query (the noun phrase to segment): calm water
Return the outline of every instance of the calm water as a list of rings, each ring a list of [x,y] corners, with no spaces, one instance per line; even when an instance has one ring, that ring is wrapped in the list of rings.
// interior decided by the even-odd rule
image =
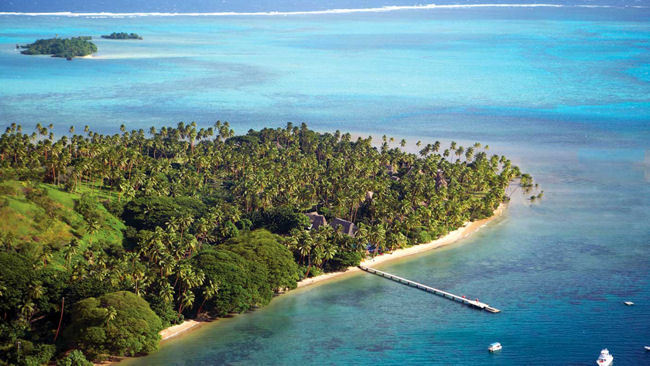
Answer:
[[[544,201],[532,205],[517,196],[505,216],[465,242],[421,256],[382,266],[383,270],[485,301],[503,310],[499,315],[484,313],[363,273],[277,298],[265,309],[210,325],[186,337],[166,343],[158,353],[126,364],[151,365],[272,364],[345,364],[592,365],[602,347],[610,348],[618,365],[650,365],[650,356],[642,347],[650,344],[650,55],[650,10],[637,8],[515,8],[443,9],[381,13],[279,16],[93,18],[0,16],[0,127],[16,121],[30,127],[38,122],[53,123],[61,134],[72,124],[114,133],[122,122],[133,129],[192,120],[208,126],[218,119],[230,121],[238,132],[263,126],[305,121],[318,130],[344,130],[373,135],[389,134],[425,142],[455,140],[463,144],[479,141],[490,144],[490,151],[511,155],[517,164],[537,178],[545,191]],[[43,37],[104,34],[115,31],[137,32],[146,38],[139,42],[95,40],[100,50],[94,59],[65,60],[17,55],[14,47]],[[497,355],[487,354],[487,344],[500,340],[505,349]],[[636,307],[624,307],[623,300],[635,301]]]

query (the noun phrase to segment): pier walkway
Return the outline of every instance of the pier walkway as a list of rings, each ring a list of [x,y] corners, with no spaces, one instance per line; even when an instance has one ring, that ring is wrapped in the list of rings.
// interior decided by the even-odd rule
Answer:
[[[455,295],[451,293],[428,286],[397,276],[365,266],[359,266],[360,269],[369,273],[377,275],[406,285],[412,287],[431,293],[456,301],[472,307],[487,311],[491,313],[499,313],[500,310],[490,306],[488,304],[478,301]]]

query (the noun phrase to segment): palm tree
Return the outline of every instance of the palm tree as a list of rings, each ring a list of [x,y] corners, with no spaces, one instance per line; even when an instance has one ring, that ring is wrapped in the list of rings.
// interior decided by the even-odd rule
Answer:
[[[71,259],[73,258],[76,253],[77,248],[71,245],[68,245],[68,246],[64,248],[64,258],[66,262],[66,268],[70,268]]]
[[[469,162],[472,158],[474,155],[474,148],[472,147],[468,147],[465,153],[466,161]]]
[[[379,250],[412,243],[421,228],[437,235],[487,211],[507,195],[509,182],[523,173],[504,156],[486,156],[487,146],[476,143],[464,149],[454,142],[440,154],[440,141],[424,146],[418,141],[419,155],[405,152],[405,140],[400,141],[400,147],[390,149],[395,139],[383,136],[380,149],[375,149],[372,139],[359,137],[353,140],[349,133],[320,134],[310,130],[304,125],[254,131],[239,139],[231,139],[233,132],[228,123],[217,122],[213,129],[198,129],[195,123],[181,123],[176,126],[150,129],[148,137],[143,130],[129,131],[122,125],[119,134],[105,135],[92,131],[86,126],[83,134],[66,135],[55,141],[51,126],[38,125],[35,133],[23,134],[20,125],[12,124],[0,138],[0,170],[41,172],[41,181],[65,186],[69,190],[107,189],[106,195],[117,196],[120,203],[140,195],[144,197],[209,197],[216,202],[204,218],[182,213],[151,235],[142,234],[136,248],[118,256],[88,249],[83,254],[87,261],[73,259],[83,250],[71,245],[64,247],[62,255],[74,281],[93,276],[116,285],[123,283],[140,295],[158,295],[161,302],[171,302],[188,311],[183,299],[200,286],[202,292],[211,286],[203,285],[204,276],[185,260],[205,243],[218,245],[249,226],[245,214],[282,206],[305,212],[314,208],[336,217],[347,218],[360,226],[355,239],[329,231],[294,230],[286,240],[298,263],[309,277],[313,264],[321,268],[336,255],[344,252],[361,250],[360,246],[372,243]],[[103,228],[103,221],[91,221],[84,239],[90,246]],[[387,163],[400,169],[399,180],[382,173]],[[435,189],[435,178],[439,169],[444,173],[447,189]],[[53,249],[37,257],[46,267],[53,257]],[[535,185],[527,176],[519,184]],[[368,190],[374,193],[373,199],[365,200]],[[12,241],[3,234],[4,242]],[[205,140],[213,134],[215,140]],[[452,153],[460,157],[455,162]]]
[[[213,299],[218,293],[219,289],[218,285],[214,283],[211,279],[208,284],[203,290],[202,295],[203,293],[203,300],[197,311],[197,315],[200,314],[203,307],[206,301],[209,300]]]
[[[193,305],[195,298],[195,294],[191,291],[188,290],[182,293],[182,298],[179,305],[177,318],[178,316],[178,319],[185,308],[189,308]]]
[[[43,263],[43,267],[46,267],[47,265],[52,259],[53,258],[52,249],[49,245],[46,245],[42,247],[41,253],[39,257],[40,259]]]
[[[329,260],[333,259],[336,255],[337,251],[336,247],[332,244],[328,242],[325,246],[324,248],[323,257],[324,261],[323,264],[324,264]]]
[[[36,309],[35,305],[32,301],[27,301],[21,306],[20,313],[22,317],[23,320],[27,323],[29,323]]]
[[[297,239],[298,243],[297,244],[297,248],[300,254],[301,262],[303,261],[303,258],[307,258],[308,263],[308,267],[304,277],[307,278],[309,274],[311,267],[311,253],[313,246],[314,242],[312,237],[309,232],[305,231],[301,231]]]
[[[464,152],[464,148],[461,146],[459,146],[456,150],[455,154],[459,159],[460,157],[461,156],[462,156]]]
[[[118,314],[116,309],[114,307],[110,306],[106,309],[105,321],[105,325],[108,326],[110,322],[116,318],[117,314]]]
[[[94,235],[101,227],[101,225],[99,221],[93,218],[88,223],[88,239],[90,244],[92,245],[92,240]]]
[[[174,293],[173,287],[168,283],[170,282],[164,281],[160,289],[158,294],[161,299],[163,299],[164,302],[169,303],[173,301],[173,297]]]

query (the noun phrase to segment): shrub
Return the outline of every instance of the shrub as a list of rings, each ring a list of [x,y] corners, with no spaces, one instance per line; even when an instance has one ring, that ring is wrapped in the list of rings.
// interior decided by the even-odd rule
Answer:
[[[174,307],[173,302],[167,301],[157,294],[160,293],[161,286],[161,282],[155,282],[148,288],[148,294],[144,296],[151,308],[159,317],[164,327],[179,323],[183,321],[183,314],[179,318],[177,311]]]
[[[0,185],[0,195],[7,195],[14,196],[18,194],[18,190],[15,187],[6,185],[2,185],[1,187]]]
[[[431,236],[428,231],[423,230],[419,232],[417,238],[417,242],[418,244],[427,243],[431,242],[433,240],[431,237]]]
[[[291,252],[283,245],[278,241],[279,237],[265,230],[256,230],[229,240],[225,245],[230,250],[255,263],[261,267],[266,267],[269,284],[272,290],[276,291],[285,288],[295,288],[299,277],[298,267],[294,260]]]
[[[25,195],[27,199],[33,202],[43,208],[45,212],[50,218],[54,218],[60,215],[60,205],[49,197],[46,190],[41,188],[31,188],[29,187],[24,189]]]
[[[99,209],[95,200],[95,198],[87,194],[83,194],[75,203],[74,210],[81,214],[88,223],[95,222],[100,224],[98,225],[102,225],[104,221],[104,215]]]
[[[88,361],[82,352],[78,350],[74,350],[65,357],[60,359],[56,362],[56,366],[93,366],[92,362]]]
[[[359,251],[343,251],[337,252],[335,256],[330,260],[325,263],[324,268],[326,272],[341,271],[353,266],[358,266],[363,258],[363,254]]]
[[[162,328],[161,320],[151,309],[146,301],[130,292],[124,291],[120,291],[106,294],[98,298],[91,297],[77,302],[72,309],[74,316],[71,323],[64,331],[64,338],[67,345],[81,350],[92,359],[99,359],[105,354],[133,356],[139,354],[146,354],[157,349],[160,338],[158,333]]]
[[[25,256],[15,253],[0,253],[0,281],[0,285],[3,289],[0,304],[0,314],[3,314],[3,318],[8,321],[20,317],[20,309],[27,299],[27,293],[32,283],[36,282],[37,278],[30,259]]]
[[[195,218],[204,215],[207,210],[205,204],[196,198],[190,197],[163,197],[143,197],[134,199],[125,205],[122,215],[125,224],[133,227],[139,230],[153,230],[157,227],[166,227],[166,224],[176,217],[189,216]]]
[[[56,349],[54,345],[48,344],[42,344],[34,343],[28,340],[22,339],[16,339],[8,348],[2,347],[2,353],[0,353],[0,364],[5,365],[15,365],[38,366],[47,364],[54,355]],[[20,344],[20,350],[18,350],[17,344]]]
[[[225,250],[208,249],[201,252],[192,259],[193,266],[202,270],[205,275],[205,285],[211,281],[219,286],[219,291],[215,297],[206,301],[202,308],[222,317],[232,312],[243,312],[250,309],[255,305],[268,303],[272,297],[272,293],[265,277],[261,274],[257,264],[247,260],[238,254]],[[204,299],[199,293],[196,303],[202,303]]]
[[[102,203],[106,210],[116,217],[120,217],[122,214],[124,210],[124,204],[121,202],[116,201],[118,200],[104,200]]]
[[[282,235],[287,235],[294,229],[305,229],[309,227],[310,222],[307,216],[288,207],[279,207],[263,211],[257,211],[250,215],[251,220],[254,228],[265,228],[274,233]]]

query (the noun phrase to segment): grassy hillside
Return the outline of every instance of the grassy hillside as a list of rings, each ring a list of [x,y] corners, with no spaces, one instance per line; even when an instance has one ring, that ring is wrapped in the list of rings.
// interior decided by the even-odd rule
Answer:
[[[80,256],[92,243],[114,244],[121,245],[123,223],[105,209],[101,202],[116,199],[112,194],[82,186],[74,193],[68,193],[48,184],[19,181],[5,181],[0,183],[0,243],[6,247],[11,247],[38,259],[60,266],[66,264],[65,249],[72,243],[75,248],[71,257]],[[80,205],[81,200],[85,205]],[[88,211],[93,212],[89,216]]]

